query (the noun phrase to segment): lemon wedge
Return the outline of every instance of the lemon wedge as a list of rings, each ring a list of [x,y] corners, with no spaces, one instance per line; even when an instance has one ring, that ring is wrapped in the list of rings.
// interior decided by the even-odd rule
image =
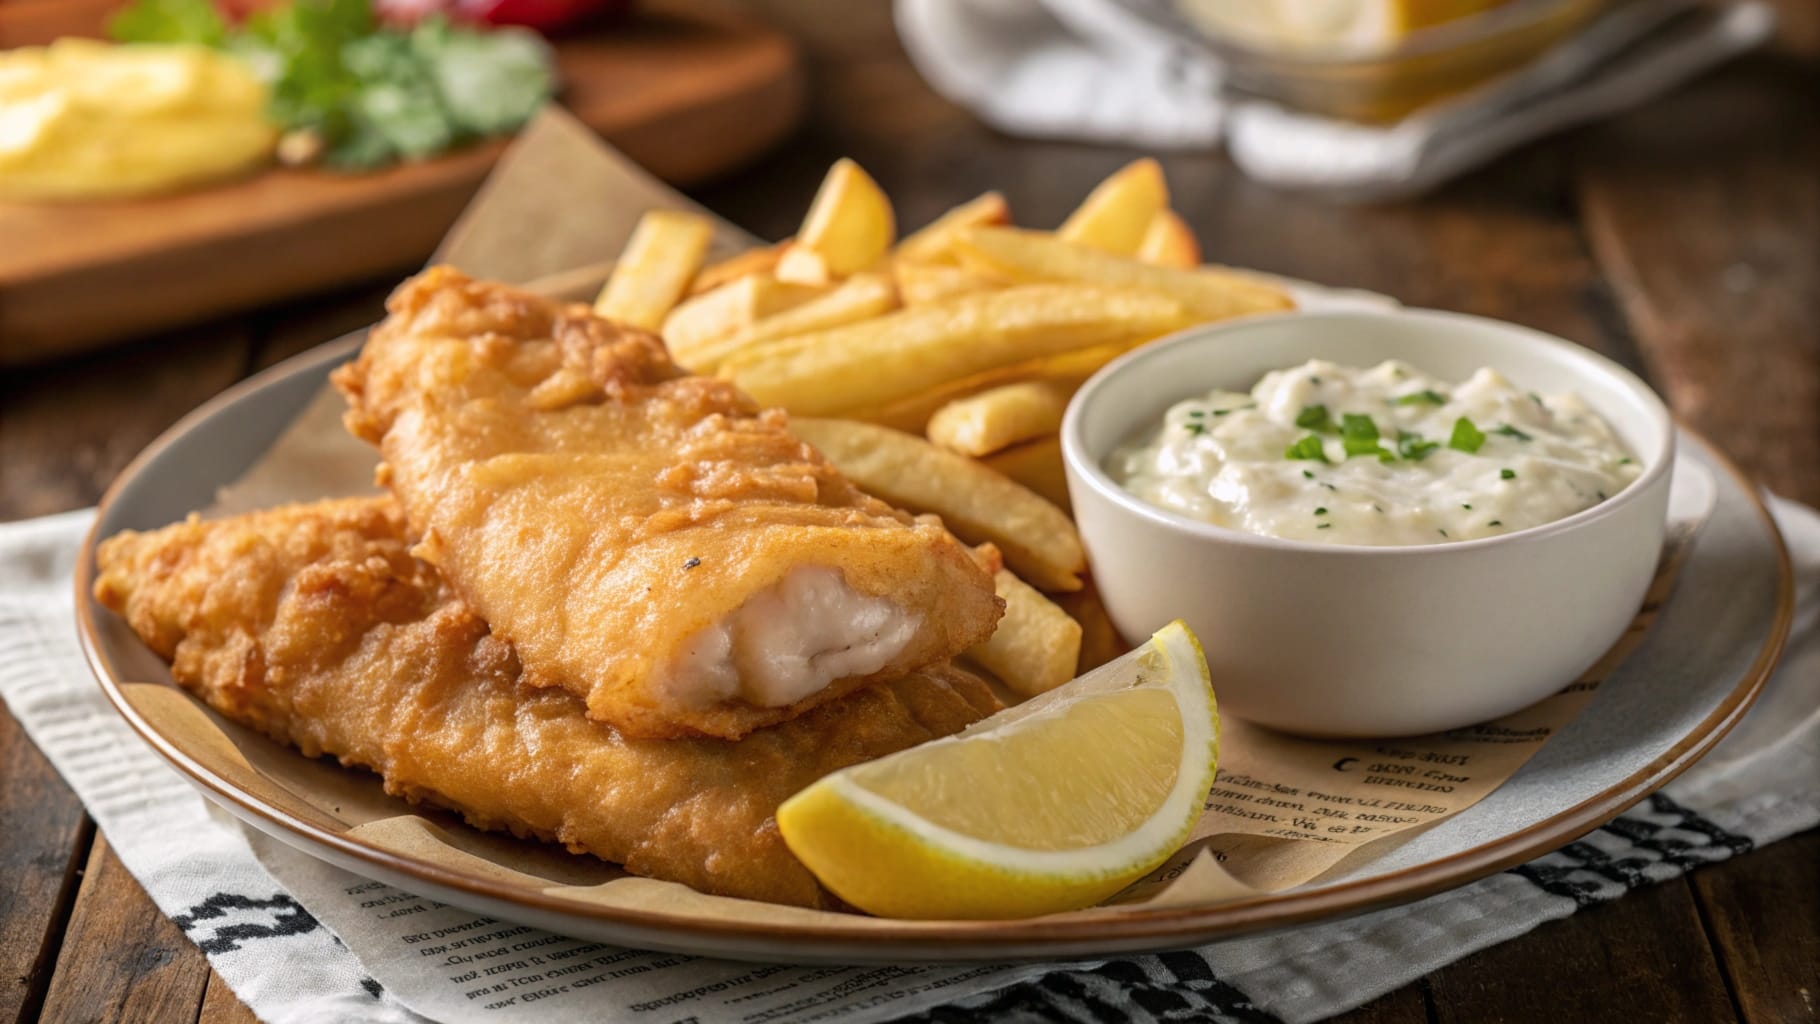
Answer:
[[[959,734],[829,775],[783,803],[776,818],[789,849],[836,895],[868,913],[901,918],[996,919],[1022,917],[1092,906],[1151,871],[1182,845],[1201,813],[1216,770],[1219,720],[1205,660],[1193,634],[1177,620],[1134,651],[1061,687],[977,723]]]
[[[1181,10],[1209,34],[1227,37],[1255,49],[1277,52],[1327,51],[1374,52],[1392,48],[1414,31],[1488,10],[1508,0],[1259,0],[1237,5],[1229,0],[1185,0]]]

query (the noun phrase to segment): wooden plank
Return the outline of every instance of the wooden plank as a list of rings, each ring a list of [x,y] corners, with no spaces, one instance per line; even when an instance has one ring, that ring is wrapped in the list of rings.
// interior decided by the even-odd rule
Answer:
[[[258,1024],[258,1018],[239,999],[217,973],[211,970],[197,1024]]]
[[[42,367],[11,369],[0,377],[0,520],[48,514],[93,504],[123,466],[172,422],[241,377],[247,357],[246,332],[233,325],[219,326],[147,340],[131,348]]]
[[[1675,409],[1776,490],[1811,503],[1820,500],[1820,275],[1820,91],[1820,68],[1759,59],[1728,70],[1588,134],[1577,179],[1587,230],[1601,265],[1612,281],[1652,373]]]
[[[1429,979],[1437,1024],[1492,1024],[1545,1021],[1674,1021],[1716,1024],[1737,1019],[1713,954],[1705,941],[1688,885],[1681,879],[1631,892],[1615,902],[1583,911],[1569,919],[1545,924],[1526,934],[1437,971]]]
[[[440,158],[355,176],[315,170],[268,170],[241,181],[175,195],[119,203],[0,204],[0,344],[0,365],[28,362],[121,336],[254,306],[305,291],[353,282],[405,268],[425,258],[467,202],[505,145],[501,142],[475,146]],[[652,171],[675,182],[692,182],[725,171],[772,145],[794,125],[802,91],[793,47],[787,38],[747,20],[652,10],[597,34],[565,40],[558,51],[565,106]]]
[[[1691,878],[1713,945],[1718,952],[1743,1020],[1751,1024],[1778,1024],[1820,1021],[1820,854],[1820,830],[1816,828],[1760,851],[1694,873]]]
[[[0,703],[0,813],[0,907],[6,908],[0,919],[0,1021],[35,1020],[48,985],[57,950],[94,832],[77,799]]]
[[[204,956],[154,904],[119,861],[103,837],[95,841],[45,1003],[43,1021],[186,1022],[196,1020],[210,973]]]

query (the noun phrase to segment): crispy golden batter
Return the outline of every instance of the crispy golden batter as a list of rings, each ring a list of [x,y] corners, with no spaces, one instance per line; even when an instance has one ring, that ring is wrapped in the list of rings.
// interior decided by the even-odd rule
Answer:
[[[567,687],[585,699],[590,716],[644,738],[697,734],[735,738],[874,681],[952,656],[989,636],[1002,610],[989,576],[935,520],[914,520],[857,491],[820,454],[791,435],[782,411],[760,411],[730,383],[684,374],[655,336],[602,321],[584,306],[562,304],[437,267],[401,285],[359,359],[334,377],[350,401],[349,428],[378,446],[386,462],[381,478],[396,492],[425,557],[520,656],[528,683]],[[756,599],[772,608],[789,574],[804,567],[827,567],[848,592],[892,609],[887,626],[859,637],[841,637],[842,615],[791,613],[789,621],[764,620],[751,642],[763,662],[800,664],[811,686],[754,696],[748,662],[719,676],[727,689],[702,689],[685,668],[707,658],[705,640]],[[824,686],[816,674],[857,650],[870,668]],[[898,638],[871,655],[865,646],[887,627]],[[798,636],[817,628],[835,637]]]
[[[515,652],[443,584],[433,567],[411,555],[403,518],[389,497],[295,505],[221,521],[180,523],[151,533],[124,532],[101,545],[96,595],[171,664],[174,678],[224,714],[316,756],[326,754],[379,773],[391,793],[453,808],[479,827],[564,843],[650,877],[674,880],[707,892],[801,905],[824,905],[829,898],[783,844],[772,816],[780,801],[826,773],[959,730],[998,707],[984,682],[945,665],[863,690],[735,742],[704,738],[636,741],[584,716],[581,703],[563,690],[523,688]]]

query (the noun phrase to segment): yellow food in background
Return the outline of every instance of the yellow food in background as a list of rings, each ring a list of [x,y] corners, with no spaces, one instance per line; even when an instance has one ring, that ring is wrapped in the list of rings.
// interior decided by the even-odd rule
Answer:
[[[776,823],[791,851],[834,893],[870,914],[913,919],[1006,919],[1090,907],[1154,870],[1183,844],[1200,816],[1217,767],[1219,719],[1205,661],[1193,634],[1176,621],[1129,655],[972,726],[959,734],[834,773],[795,795],[779,808]]]
[[[126,197],[172,190],[232,176],[268,161],[278,134],[266,117],[267,90],[241,62],[212,50],[187,44],[111,44],[81,39],[61,39],[47,47],[26,47],[0,53],[0,199],[55,200]]]
[[[1371,53],[1391,49],[1413,32],[1490,10],[1510,0],[1248,0],[1179,0],[1182,12],[1208,34],[1227,38],[1254,49],[1278,52],[1328,51]]]

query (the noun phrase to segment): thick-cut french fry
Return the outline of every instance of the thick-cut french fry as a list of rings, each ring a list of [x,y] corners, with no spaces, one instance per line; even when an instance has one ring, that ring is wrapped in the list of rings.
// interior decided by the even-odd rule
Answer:
[[[851,277],[832,289],[785,310],[759,320],[746,329],[689,347],[671,346],[679,362],[698,373],[713,373],[727,357],[768,342],[791,339],[888,314],[898,306],[895,287],[890,279],[882,274],[862,273]]]
[[[1034,232],[992,227],[967,229],[956,234],[956,246],[964,264],[1021,281],[1061,280],[1156,291],[1180,301],[1199,322],[1294,309],[1293,300],[1281,288],[1260,279],[1224,268],[1210,266],[1192,270],[1155,266]]]
[[[853,484],[889,503],[916,512],[937,514],[954,534],[971,543],[991,543],[1000,547],[1007,565],[1032,584],[1047,591],[1079,590],[1086,559],[1074,526],[1063,512],[1035,493],[967,457],[936,447],[922,438],[878,425],[848,420],[792,418],[792,431],[825,454]]]
[[[912,433],[924,433],[931,417],[944,406],[994,387],[1029,380],[1049,381],[1066,384],[1072,391],[1106,363],[1151,339],[1137,338],[1011,364],[954,380],[891,402],[850,411],[844,415]]]
[[[1169,196],[1161,166],[1153,159],[1145,158],[1133,162],[1103,180],[1065,221],[1055,234],[1066,241],[1128,256],[1137,251],[1153,218],[1168,208]]]
[[[1002,287],[1007,283],[995,276],[960,267],[929,263],[900,261],[894,262],[893,273],[903,303],[907,306],[927,305],[960,295]]]
[[[946,448],[976,457],[985,456],[1023,442],[1054,433],[1059,429],[1064,411],[1076,386],[1071,382],[1025,381],[991,388],[949,403],[932,415],[925,432],[931,441]]]
[[[690,287],[689,295],[694,296],[704,294],[741,278],[755,274],[774,272],[786,248],[793,240],[787,239],[773,245],[749,249],[729,258],[705,267],[696,275]]]
[[[1030,285],[964,296],[936,305],[907,309],[876,320],[749,347],[726,359],[718,370],[762,403],[806,415],[838,414],[885,405],[959,379],[1015,363],[1116,342],[1151,338],[1185,324],[1183,304],[1151,291],[1072,285]]]
[[[816,194],[795,241],[787,248],[776,270],[780,279],[820,285],[872,267],[884,257],[895,239],[895,223],[891,204],[876,182],[851,160],[843,158],[833,165]]]
[[[980,460],[986,465],[1048,499],[1066,512],[1071,512],[1071,504],[1061,452],[1059,436],[1052,435],[997,452]]]
[[[703,262],[714,232],[709,219],[693,213],[669,210],[653,210],[644,214],[636,225],[612,273],[596,301],[594,310],[604,317],[656,332],[671,309],[680,301]]]
[[[1011,572],[1002,568],[995,575],[996,592],[1005,602],[1005,612],[991,638],[966,652],[965,656],[990,672],[1023,698],[1034,697],[1075,678],[1081,648],[1082,627],[1063,610]]]
[[[827,258],[820,253],[792,244],[786,248],[776,266],[775,273],[781,280],[812,286],[831,286],[841,277],[832,268]]]
[[[1192,231],[1179,215],[1172,210],[1162,210],[1153,217],[1135,254],[1139,260],[1156,265],[1186,269],[1199,266],[1202,257],[1200,245]]]
[[[906,237],[898,245],[894,254],[898,260],[912,262],[941,262],[945,257],[955,231],[967,227],[1009,224],[1010,220],[1009,206],[1003,196],[996,191],[985,193],[946,212],[927,225]]]
[[[823,293],[823,289],[780,281],[768,273],[755,273],[738,279],[707,293],[686,299],[672,311],[664,321],[661,334],[674,353],[696,351],[715,341],[752,328],[758,321],[799,305]]]

